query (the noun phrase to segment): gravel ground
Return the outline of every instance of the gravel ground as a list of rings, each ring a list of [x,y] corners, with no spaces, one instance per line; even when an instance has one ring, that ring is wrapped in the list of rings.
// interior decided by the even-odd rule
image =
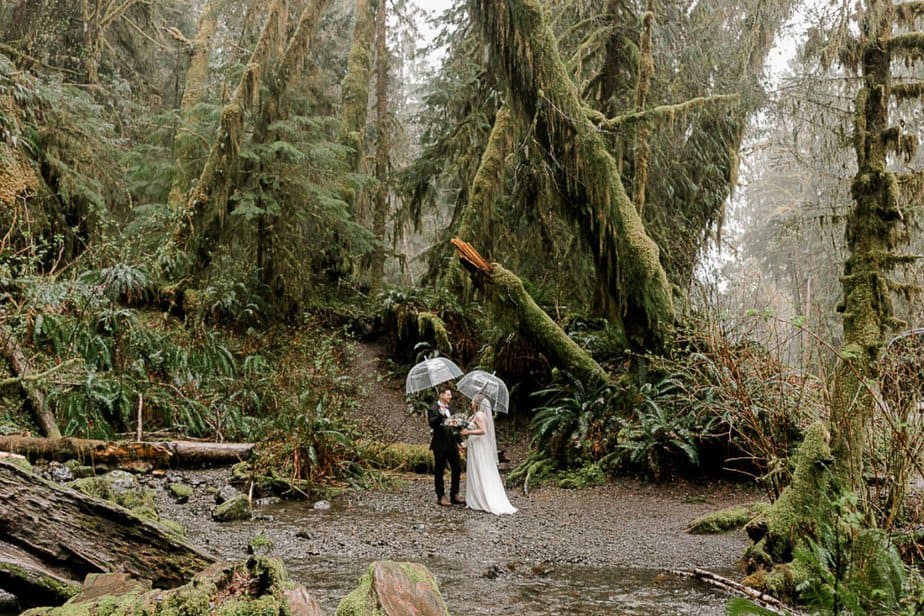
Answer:
[[[589,489],[567,490],[544,486],[525,494],[518,489],[509,490],[510,500],[520,511],[513,516],[495,516],[458,507],[437,507],[430,476],[406,474],[390,489],[350,493],[315,507],[313,503],[270,500],[256,505],[254,520],[220,525],[210,519],[214,490],[228,480],[227,469],[173,474],[196,487],[194,497],[186,504],[176,504],[161,490],[158,505],[162,515],[187,526],[190,540],[220,557],[241,558],[251,537],[263,533],[273,541],[273,554],[283,558],[292,574],[331,607],[355,585],[356,578],[372,560],[382,559],[422,561],[436,571],[453,612],[494,613],[488,606],[504,602],[530,611],[537,609],[507,595],[515,585],[510,580],[495,587],[484,603],[464,597],[458,589],[469,581],[511,577],[520,582],[555,571],[586,577],[589,571],[633,569],[647,571],[701,567],[732,576],[748,541],[742,531],[716,536],[696,536],[684,532],[689,521],[702,513],[761,499],[761,494],[740,485],[710,482],[677,482],[654,484],[625,479]],[[399,441],[426,442],[428,437],[424,420],[405,411],[403,383],[380,375],[374,347],[358,347],[354,376],[366,396],[356,419],[369,433],[392,434]],[[498,423],[499,439],[514,466],[526,452],[521,432],[502,422]],[[672,613],[645,608],[640,611],[619,610],[623,613]],[[150,478],[152,484],[164,487],[168,479]],[[673,613],[699,613],[696,609],[686,612],[675,607]],[[580,613],[603,613],[588,609]]]

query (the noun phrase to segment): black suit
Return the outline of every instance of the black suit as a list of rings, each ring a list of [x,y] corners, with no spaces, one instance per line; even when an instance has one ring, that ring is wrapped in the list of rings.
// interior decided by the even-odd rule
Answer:
[[[454,498],[459,494],[461,469],[461,463],[456,439],[452,432],[443,425],[444,416],[440,414],[438,401],[428,409],[428,423],[432,430],[432,435],[430,447],[434,455],[434,485],[437,498],[442,498],[445,493],[443,476],[448,461],[451,472],[450,496]]]

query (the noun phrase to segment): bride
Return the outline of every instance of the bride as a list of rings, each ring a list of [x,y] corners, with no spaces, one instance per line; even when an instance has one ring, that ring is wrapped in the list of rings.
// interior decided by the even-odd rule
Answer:
[[[513,514],[518,510],[509,503],[497,466],[498,458],[491,404],[483,394],[476,394],[470,405],[474,414],[468,428],[460,431],[462,437],[468,436],[466,462],[465,500],[468,508],[485,511],[495,514]]]

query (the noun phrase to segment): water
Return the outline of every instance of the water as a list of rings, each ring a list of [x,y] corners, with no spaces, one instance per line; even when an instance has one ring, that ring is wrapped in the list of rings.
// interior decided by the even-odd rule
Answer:
[[[499,614],[568,615],[583,616],[610,614],[647,616],[724,615],[727,596],[696,580],[657,569],[568,565],[545,565],[519,561],[516,554],[499,555],[486,549],[481,563],[472,543],[463,554],[434,553],[424,546],[415,554],[407,554],[416,542],[420,546],[433,545],[425,538],[428,533],[444,536],[455,534],[465,535],[474,523],[494,524],[496,517],[459,511],[457,516],[423,523],[412,515],[403,521],[409,536],[415,536],[406,547],[395,547],[394,543],[364,539],[369,551],[339,556],[322,549],[318,555],[274,538],[276,553],[284,559],[291,579],[305,585],[329,612],[333,613],[341,599],[353,589],[371,561],[377,559],[410,560],[424,563],[436,577],[451,614],[480,615]],[[346,505],[335,499],[330,510],[321,512],[306,509],[306,505],[284,501],[263,509],[272,519],[273,530],[264,529],[269,536],[283,537],[288,534],[277,531],[290,525],[294,528],[328,528],[333,520],[340,529],[354,529],[359,535],[369,526],[392,530],[401,514],[374,510],[367,506]],[[734,571],[716,570],[718,574],[736,576]],[[355,548],[352,541],[341,542]],[[484,538],[483,530],[476,533]]]
[[[541,572],[523,571],[502,571],[493,579],[482,576],[473,577],[467,565],[460,566],[450,559],[441,558],[424,561],[438,580],[451,614],[479,615],[506,614],[559,615],[587,616],[609,614],[632,616],[724,616],[727,597],[696,581],[655,570],[624,568],[560,567]],[[288,568],[292,578],[306,585],[327,610],[332,612],[344,595],[355,587],[366,566],[347,559],[317,558],[290,564]]]

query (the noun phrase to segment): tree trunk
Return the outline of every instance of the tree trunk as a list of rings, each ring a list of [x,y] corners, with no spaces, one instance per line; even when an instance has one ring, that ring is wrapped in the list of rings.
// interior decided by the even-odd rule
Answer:
[[[33,372],[29,361],[9,327],[5,323],[0,325],[0,334],[3,338],[3,353],[12,368],[13,372],[19,376],[21,385],[31,405],[33,416],[44,434],[51,438],[60,438],[61,434],[57,425],[53,414],[46,408],[44,394],[30,378]]]
[[[376,188],[372,224],[372,230],[376,243],[371,256],[368,277],[370,289],[375,290],[381,286],[384,273],[386,227],[389,205],[389,188],[388,171],[390,154],[389,149],[388,112],[388,87],[389,65],[388,51],[386,43],[387,28],[386,17],[386,0],[377,0],[375,24],[376,56],[376,85],[375,92],[376,128],[376,153],[375,166]]]
[[[507,101],[527,125],[535,122],[534,134],[558,180],[565,212],[581,230],[593,256],[610,318],[623,321],[630,344],[637,350],[658,349],[667,343],[674,316],[670,290],[657,247],[647,234],[638,213],[621,183],[616,165],[597,130],[590,121],[577,89],[561,59],[554,35],[544,21],[542,9],[535,0],[470,0],[472,17],[481,27],[509,91]]]
[[[282,0],[273,0],[270,6],[266,23],[241,79],[230,100],[223,108],[220,119],[217,139],[212,145],[209,155],[182,213],[176,231],[176,241],[181,246],[185,245],[193,254],[197,271],[203,271],[208,267],[227,214],[227,207],[232,185],[234,168],[237,164],[241,140],[244,136],[244,114],[254,106],[260,90],[261,77],[284,33],[287,20],[286,2]]]
[[[159,525],[139,517],[126,509],[57,485],[4,461],[0,461],[0,541],[7,543],[26,553],[63,579],[81,581],[88,573],[123,572],[151,580],[156,587],[168,588],[184,584],[187,579],[213,562],[213,558],[170,534]]]
[[[352,43],[348,57],[347,72],[341,85],[342,99],[341,132],[341,140],[351,151],[347,160],[350,171],[355,172],[359,170],[362,156],[368,105],[368,91],[372,68],[373,53],[369,46],[375,37],[373,15],[370,8],[369,0],[356,0],[354,11],[355,22]]]
[[[57,605],[63,603],[80,591],[79,581],[68,578],[67,574],[52,568],[12,545],[0,540],[0,587],[18,598],[21,606]]]
[[[90,439],[62,438],[48,439],[20,436],[0,436],[0,450],[22,455],[32,460],[52,460],[63,461],[75,459],[91,464],[137,470],[142,466],[149,468],[186,468],[234,464],[251,456],[255,445],[248,443],[218,443],[189,441],[117,443]]]
[[[497,112],[488,141],[479,163],[460,222],[457,235],[465,241],[477,241],[489,256],[493,249],[492,235],[489,231],[495,200],[503,191],[505,163],[507,156],[511,150],[514,137],[514,129],[509,107],[504,104]],[[469,300],[470,288],[468,276],[463,276],[458,261],[452,261],[448,269],[446,280],[450,288],[457,288],[462,299]]]
[[[174,176],[168,199],[170,211],[178,216],[182,215],[187,193],[194,178],[191,165],[200,142],[193,131],[194,125],[194,109],[204,98],[208,83],[209,44],[217,26],[217,12],[209,1],[200,16],[195,39],[188,41],[188,50],[190,57],[180,109],[180,124],[174,137],[173,151],[174,157]]]
[[[269,74],[267,81],[269,96],[262,106],[261,113],[256,122],[252,138],[255,143],[271,143],[276,137],[269,127],[284,117],[284,110],[291,81],[304,64],[305,55],[310,47],[311,36],[317,30],[323,13],[331,0],[312,0],[303,9],[294,32],[288,42],[276,69]],[[277,243],[280,219],[278,215],[264,213],[258,217],[256,239],[256,263],[261,281],[269,291],[277,297],[284,295],[286,282],[279,271],[279,250]],[[255,174],[259,177],[263,175],[258,168]],[[262,208],[265,204],[258,200],[258,205]],[[272,192],[272,187],[266,187],[268,192]],[[258,166],[264,163],[258,160]],[[254,192],[261,194],[262,190]]]
[[[864,84],[857,96],[854,142],[858,161],[858,170],[852,182],[853,206],[848,214],[845,232],[849,253],[842,278],[844,343],[835,377],[831,414],[832,451],[836,460],[835,473],[850,488],[859,492],[863,485],[863,461],[868,432],[874,415],[876,401],[868,383],[878,383],[877,364],[886,338],[896,325],[888,276],[896,262],[894,256],[901,217],[896,200],[897,179],[888,169],[886,136],[891,85],[889,41],[891,37],[891,5],[889,0],[868,0],[863,29],[867,34],[861,55]]]
[[[497,263],[489,264],[468,244],[454,237],[451,241],[458,251],[460,261],[470,272],[473,282],[486,295],[488,306],[496,320],[531,341],[546,354],[554,365],[569,372],[584,383],[602,382],[608,380],[608,375],[597,362],[561,329],[535,302],[525,289],[520,278]]]

